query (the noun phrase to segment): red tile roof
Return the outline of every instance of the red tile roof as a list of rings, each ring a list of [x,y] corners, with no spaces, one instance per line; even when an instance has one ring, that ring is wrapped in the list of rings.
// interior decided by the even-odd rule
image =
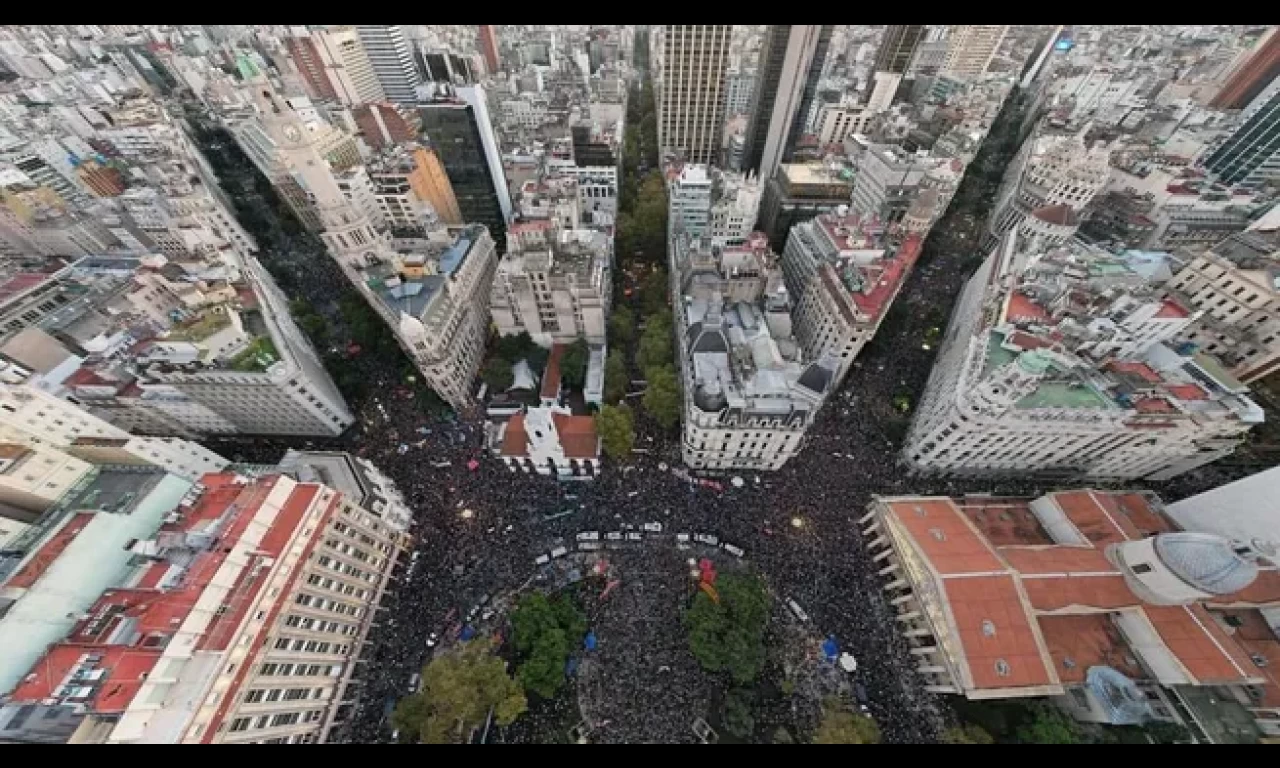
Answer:
[[[1183,384],[1166,386],[1166,390],[1172,395],[1181,400],[1194,401],[1208,399],[1208,393],[1198,385],[1194,384]]]
[[[596,432],[593,416],[575,416],[559,414],[551,414],[559,437],[560,443],[566,457],[571,459],[598,458],[599,440]]]
[[[1010,296],[1006,313],[1006,319],[1011,322],[1044,322],[1050,319],[1049,314],[1039,305],[1034,302],[1031,298],[1020,292],[1014,291]]]
[[[1200,684],[1239,682],[1243,678],[1256,676],[1256,668],[1237,643],[1224,632],[1203,606],[1158,606],[1146,605],[1143,609],[1165,645]]]
[[[32,587],[74,540],[88,525],[94,517],[95,513],[89,512],[80,512],[72,517],[50,538],[36,552],[4,585],[6,587],[26,589]]]
[[[1022,350],[1032,350],[1051,347],[1052,342],[1030,334],[1019,331],[1009,334],[1005,341]]]
[[[89,698],[71,698],[70,703],[82,704],[95,713],[119,713],[124,711],[145,682],[146,674],[152,670],[163,651],[121,646],[69,645],[62,644],[53,647],[32,669],[25,680],[14,689],[10,699],[16,703],[36,703],[57,693],[72,672],[82,666],[82,662],[88,654],[100,654],[103,658],[92,665],[93,669],[106,670],[103,680],[89,687]]]
[[[1172,300],[1164,300],[1161,308],[1154,316],[1155,318],[1168,319],[1179,319],[1189,317],[1189,312],[1179,304]]]
[[[1151,383],[1159,383],[1163,380],[1154,370],[1144,363],[1127,361],[1112,361],[1105,366],[1109,370],[1131,375],[1142,379]]]
[[[527,443],[527,433],[524,427],[525,415],[521,412],[514,415],[508,420],[501,449],[501,455],[506,456],[518,457],[528,456]]]
[[[1142,537],[1130,521],[1114,513],[1100,502],[1100,497],[1106,495],[1091,491],[1073,491],[1050,494],[1067,518],[1090,542],[1098,546]]]
[[[1052,685],[1055,681],[1040,652],[1040,646],[1026,611],[1021,606],[1021,600],[1014,577],[1009,575],[945,579],[943,585],[959,635],[959,640],[975,686],[979,688],[1007,688]]]
[[[951,499],[914,499],[892,502],[891,506],[899,523],[905,528],[918,547],[941,576],[1006,571],[1006,566],[996,555],[994,551],[975,530]]]
[[[1139,601],[1126,584],[1122,576],[1079,576],[1034,578],[1023,578],[1022,583],[1031,606],[1038,612],[1056,612],[1072,608],[1082,609],[1113,610],[1137,605]]]
[[[1167,400],[1161,397],[1144,397],[1134,401],[1133,406],[1137,412],[1145,414],[1165,414],[1176,413],[1177,409],[1172,406]]]
[[[1145,679],[1148,675],[1132,656],[1127,644],[1108,613],[1056,616],[1042,615],[1037,617],[1037,622],[1053,660],[1056,673],[1063,683],[1083,683],[1089,667],[1104,665],[1113,667],[1132,679]]]
[[[852,293],[851,297],[862,313],[876,319],[880,318],[896,296],[902,284],[914,265],[921,251],[921,238],[917,235],[911,235],[906,238],[893,258],[880,261],[881,270],[870,290]]]

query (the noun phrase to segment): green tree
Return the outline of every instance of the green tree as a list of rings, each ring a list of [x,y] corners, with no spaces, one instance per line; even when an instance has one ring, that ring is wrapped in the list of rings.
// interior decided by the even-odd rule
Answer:
[[[494,356],[487,360],[481,371],[481,377],[493,393],[499,393],[504,392],[511,387],[514,381],[512,363],[505,359]]]
[[[736,688],[727,692],[724,703],[723,722],[728,732],[742,739],[748,739],[755,730],[755,722],[752,712],[750,692],[740,688]]]
[[[495,345],[495,355],[513,364],[524,358],[531,350],[537,346],[527,332],[511,335],[499,336]]]
[[[519,656],[517,677],[526,689],[543,698],[554,698],[564,681],[566,663],[573,646],[586,630],[586,618],[564,595],[549,601],[542,593],[534,593],[523,599],[512,614],[513,639]]]
[[[822,719],[813,739],[814,744],[875,744],[880,742],[880,731],[875,721],[868,716],[850,711],[839,699],[832,697],[824,701]]]
[[[648,323],[652,323],[652,317],[663,313],[670,315],[668,299],[669,285],[667,272],[659,268],[651,271],[643,280],[640,286],[642,308],[646,316],[650,318]]]
[[[677,375],[671,364],[656,368],[650,368],[646,370],[647,387],[642,400],[646,412],[665,430],[673,429],[679,422],[682,404]]]
[[[966,724],[946,729],[942,735],[941,742],[951,744],[991,744],[995,741],[989,732],[975,724]]]
[[[596,430],[601,439],[603,451],[613,461],[624,461],[629,458],[635,438],[632,411],[627,405],[604,405],[595,417]]]
[[[1074,720],[1057,708],[1047,704],[1036,704],[1030,711],[1030,720],[1019,726],[1015,732],[1014,738],[1017,743],[1042,744],[1077,744],[1085,741],[1078,725]]]
[[[589,361],[590,349],[585,339],[577,339],[566,349],[561,361],[561,373],[563,381],[572,389],[580,391],[584,385]]]
[[[715,586],[719,600],[702,591],[697,592],[683,618],[688,634],[690,650],[703,668],[711,672],[726,672],[736,685],[748,685],[756,678],[765,661],[764,631],[769,609],[769,596],[760,578],[752,572],[720,575]]]
[[[435,744],[464,742],[475,728],[483,724],[491,708],[498,725],[509,725],[526,710],[527,704],[524,693],[519,684],[507,674],[505,662],[493,653],[493,643],[487,640],[474,640],[448,652],[436,656],[423,670],[421,691],[400,701],[392,716],[392,723],[400,729],[404,740]]]
[[[616,403],[627,396],[627,364],[622,358],[622,353],[614,349],[604,361],[604,402],[609,403]]]
[[[626,305],[615,307],[609,321],[609,335],[611,345],[624,347],[630,345],[635,338],[636,328],[634,313]]]
[[[793,744],[794,740],[785,727],[779,726],[774,732],[772,736],[772,742],[775,744]]]
[[[670,312],[663,312],[649,317],[643,334],[640,340],[636,361],[643,372],[651,368],[657,368],[673,363],[672,318]]]

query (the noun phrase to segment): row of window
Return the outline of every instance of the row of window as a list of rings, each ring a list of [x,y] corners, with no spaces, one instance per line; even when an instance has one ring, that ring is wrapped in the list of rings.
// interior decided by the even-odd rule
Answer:
[[[322,676],[335,677],[341,676],[344,668],[344,664],[306,664],[276,663],[271,662],[260,665],[259,674],[265,677],[318,677]]]
[[[273,715],[262,715],[255,718],[251,717],[242,717],[234,719],[228,729],[232,732],[239,732],[288,726],[303,723],[312,723],[320,721],[323,717],[324,709],[301,712],[281,713]]]

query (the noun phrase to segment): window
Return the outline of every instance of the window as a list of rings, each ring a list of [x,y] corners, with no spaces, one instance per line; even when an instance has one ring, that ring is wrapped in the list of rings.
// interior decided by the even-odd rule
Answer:
[[[1144,574],[1152,572],[1152,567],[1146,563],[1138,563],[1133,565],[1132,569],[1135,574]]]

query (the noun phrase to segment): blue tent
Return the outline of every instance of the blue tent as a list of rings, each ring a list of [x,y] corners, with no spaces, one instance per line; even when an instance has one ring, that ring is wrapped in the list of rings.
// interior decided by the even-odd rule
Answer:
[[[468,641],[476,635],[476,630],[469,625],[464,625],[459,636],[461,641]]]
[[[587,651],[594,651],[597,646],[597,640],[594,631],[589,631],[584,640],[584,646]]]
[[[839,654],[839,646],[834,636],[830,636],[823,642],[822,649],[824,655],[828,661],[835,661]]]
[[[570,657],[567,662],[566,667],[566,675],[571,677],[576,674],[579,664],[579,659],[576,657]]]

